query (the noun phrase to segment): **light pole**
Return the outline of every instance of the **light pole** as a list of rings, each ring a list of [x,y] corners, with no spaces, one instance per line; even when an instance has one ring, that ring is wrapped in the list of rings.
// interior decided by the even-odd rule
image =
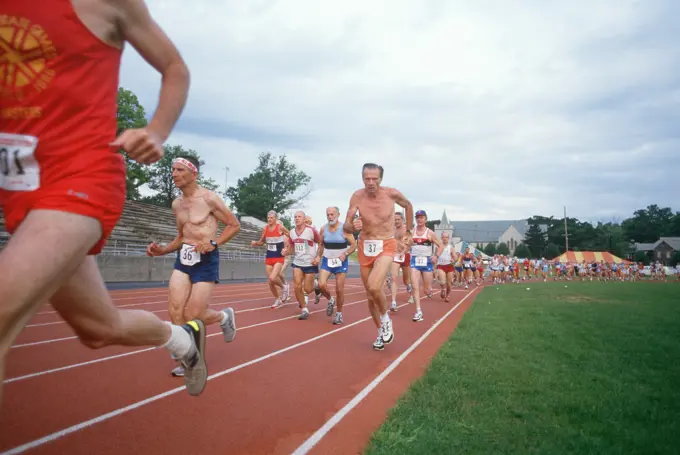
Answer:
[[[228,186],[227,187],[228,175],[230,168],[227,166],[225,166],[225,185],[224,189],[225,197],[226,197]]]

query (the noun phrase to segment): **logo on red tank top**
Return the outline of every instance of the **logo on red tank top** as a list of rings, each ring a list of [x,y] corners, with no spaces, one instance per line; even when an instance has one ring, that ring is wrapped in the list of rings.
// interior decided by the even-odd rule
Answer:
[[[54,79],[55,73],[48,63],[56,57],[57,53],[53,43],[43,28],[27,19],[22,17],[0,15],[0,98],[21,101],[31,95],[44,91]],[[3,108],[0,114],[1,118],[36,118],[41,116],[41,107],[21,106],[23,107]]]

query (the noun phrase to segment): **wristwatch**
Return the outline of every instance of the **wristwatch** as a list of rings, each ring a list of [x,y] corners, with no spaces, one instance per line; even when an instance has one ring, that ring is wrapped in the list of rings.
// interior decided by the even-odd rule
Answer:
[[[216,241],[212,240],[210,241],[211,245],[213,245],[216,249],[218,246],[218,245]]]

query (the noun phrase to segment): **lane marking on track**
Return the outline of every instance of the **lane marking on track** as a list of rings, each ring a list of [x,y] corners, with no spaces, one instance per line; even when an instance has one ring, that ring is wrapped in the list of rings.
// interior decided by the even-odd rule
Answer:
[[[6,379],[2,382],[5,384],[15,382],[71,369],[90,365],[151,351],[158,349],[157,347],[150,347],[129,352],[105,357],[46,370]],[[237,332],[252,328],[258,327],[284,321],[290,319],[296,319],[299,315],[295,314],[281,318],[262,322],[243,327],[237,328]],[[365,302],[367,300],[364,299],[351,302],[345,303],[343,307],[351,306]],[[222,331],[206,335],[206,338],[222,335]],[[73,339],[77,339],[77,337],[68,337],[55,340],[56,341],[63,341]],[[313,314],[327,311],[323,308],[309,312]],[[36,342],[40,344],[45,342]],[[24,345],[16,345],[19,346],[26,346]]]
[[[175,388],[110,412],[55,432],[48,435],[13,448],[1,454],[0,455],[13,455],[20,454],[83,429],[87,428],[115,417],[142,407],[146,405],[181,392],[185,391],[185,385]],[[341,332],[361,323],[372,320],[371,316],[364,318],[317,336],[313,337],[301,342],[296,343],[249,361],[213,374],[208,377],[209,381],[259,363],[287,352],[314,342],[334,334]],[[409,302],[398,306],[398,308],[409,305]]]
[[[454,311],[476,290],[472,290],[450,309],[419,338],[396,359],[379,375],[374,380],[333,416],[320,428],[310,437],[294,451],[292,455],[305,455],[330,431],[372,391],[395,369],[399,366],[408,355],[412,352]]]
[[[260,300],[271,299],[272,295],[267,297],[250,299],[235,301],[209,303],[210,306],[225,305],[229,305],[242,302],[252,302]],[[66,324],[65,320],[31,324],[25,326],[25,328],[31,328],[49,326],[53,325]],[[271,305],[268,305],[245,309],[237,310],[234,313],[239,313],[257,311],[263,310],[271,308]],[[157,313],[168,312],[167,308],[159,310],[145,310],[153,313]],[[363,291],[356,291],[358,292],[346,293],[345,296],[363,293]],[[281,306],[289,305],[296,302],[289,302],[282,305]],[[161,302],[151,302],[147,304],[156,303],[168,303],[165,301]],[[129,306],[138,306],[136,304]],[[118,306],[117,308],[122,308],[122,306]],[[145,305],[148,303],[140,304],[141,305]]]

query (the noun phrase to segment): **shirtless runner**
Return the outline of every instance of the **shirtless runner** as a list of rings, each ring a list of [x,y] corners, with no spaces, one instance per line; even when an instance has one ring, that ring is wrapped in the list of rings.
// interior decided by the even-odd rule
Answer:
[[[407,228],[404,239],[409,242],[413,225],[413,208],[411,203],[402,193],[395,189],[381,186],[384,170],[381,166],[371,163],[365,163],[362,169],[362,176],[365,188],[358,190],[352,195],[343,229],[349,234],[360,230],[358,245],[358,256],[361,277],[367,293],[368,307],[379,333],[373,345],[375,350],[384,350],[384,344],[390,344],[394,338],[392,323],[389,317],[384,287],[387,274],[397,252],[397,244],[394,227],[394,203],[406,209]]]
[[[4,359],[17,336],[45,301],[49,301],[87,347],[100,348],[111,345],[164,347],[185,366],[185,384],[190,395],[200,395],[207,383],[207,369],[203,356],[206,329],[199,319],[180,326],[163,322],[151,312],[119,309],[113,304],[95,261],[123,212],[126,188],[126,166],[120,148],[135,162],[149,165],[163,157],[163,144],[169,136],[186,102],[190,74],[175,46],[152,19],[143,0],[110,1],[106,0],[1,0],[0,5],[0,46],[5,58],[0,60],[0,72],[26,76],[0,79],[0,147],[10,159],[4,162],[0,179],[0,205],[4,210],[7,231],[13,234],[0,256],[0,385],[4,377]],[[124,42],[129,42],[162,76],[159,104],[147,127],[127,130],[116,138],[116,117],[119,69]],[[29,53],[24,46],[31,42],[36,43]]]
[[[390,267],[390,271],[391,279],[388,279],[388,287],[390,287],[392,302],[389,310],[394,312],[398,311],[396,297],[398,293],[398,288],[397,279],[401,268],[403,282],[409,294],[408,303],[414,303],[411,281],[411,272],[409,246],[404,243],[404,239],[407,229],[404,220],[404,215],[400,212],[396,212],[394,217],[395,229],[395,238],[398,244],[396,253],[393,262]]]
[[[230,241],[240,230],[240,223],[218,195],[198,185],[199,163],[193,156],[179,156],[173,161],[172,176],[175,185],[183,194],[172,202],[172,208],[176,218],[178,234],[170,244],[162,247],[154,242],[147,247],[147,255],[152,256],[160,256],[177,251],[177,257],[169,283],[169,312],[172,324],[182,325],[188,320],[197,319],[208,325],[219,323],[222,330],[225,342],[232,342],[236,334],[235,315],[231,307],[218,312],[209,307],[215,284],[219,282],[219,247]],[[172,372],[172,376],[184,376],[184,367],[180,364]],[[225,227],[218,239],[218,221],[224,223]]]

